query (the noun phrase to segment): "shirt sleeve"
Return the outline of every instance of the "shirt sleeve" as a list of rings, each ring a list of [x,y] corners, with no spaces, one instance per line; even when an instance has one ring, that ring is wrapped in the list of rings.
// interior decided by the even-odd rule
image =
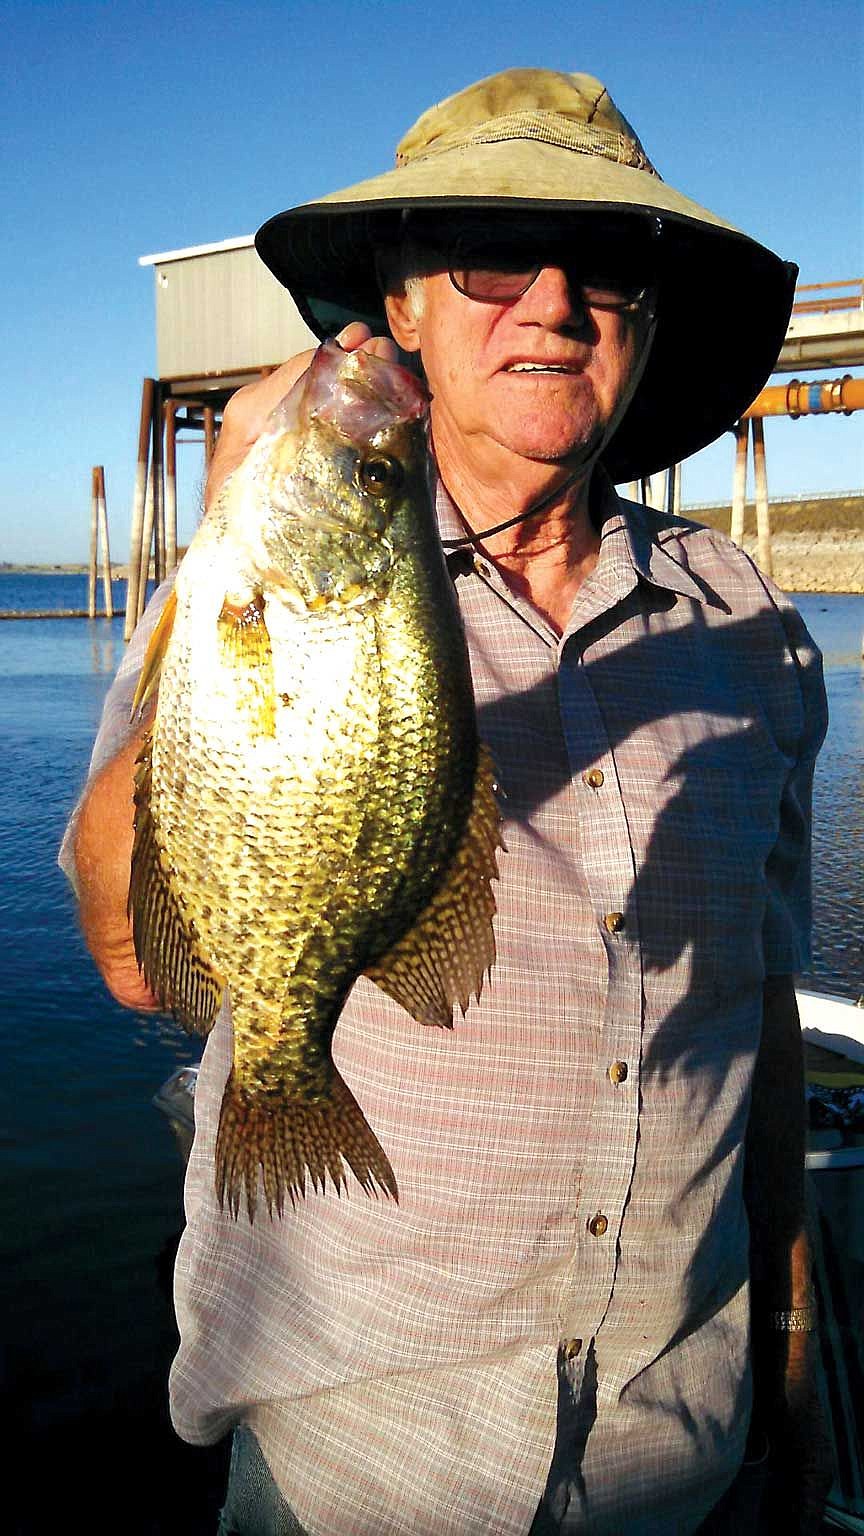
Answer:
[[[129,645],[106,697],[98,730],[91,756],[87,779],[65,829],[58,856],[58,864],[77,894],[78,886],[74,854],[74,836],[81,805],[87,785],[96,773],[126,745],[136,728],[132,715],[132,705],[148,644],[155,625],[174,584],[173,574],[156,590],[130,641]]]
[[[827,730],[828,714],[821,654],[794,605],[783,593],[762,578],[785,631],[789,664],[795,667],[802,708],[802,720],[796,758],[786,780],[780,806],[778,838],[766,863],[768,897],[763,929],[763,951],[766,975],[793,975],[808,969],[811,962],[811,825],[814,764]]]

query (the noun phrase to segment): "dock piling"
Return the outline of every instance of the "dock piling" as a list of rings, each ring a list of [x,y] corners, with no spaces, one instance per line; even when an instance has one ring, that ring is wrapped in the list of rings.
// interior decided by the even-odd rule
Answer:
[[[165,430],[165,521],[166,539],[165,546],[167,570],[172,572],[177,564],[177,505],[176,482],[176,424],[177,402],[169,397],[164,404]]]
[[[215,410],[211,405],[205,405],[203,412],[205,456],[205,474],[209,468],[215,448],[216,439]]]
[[[97,519],[102,552],[102,576],[105,613],[108,618],[113,618],[113,600],[111,563],[104,470],[104,466],[98,466],[97,501]]]
[[[146,377],[143,382],[139,429],[138,452],[130,534],[129,564],[124,631],[124,640],[130,638],[138,618],[139,588],[141,584],[142,542],[148,481],[149,449],[151,436],[152,408],[155,380]],[[146,573],[142,584],[146,592]],[[147,561],[149,566],[149,542]]]
[[[730,536],[733,542],[739,546],[743,545],[749,434],[749,421],[743,417],[735,426],[736,449],[733,479],[733,489]]]
[[[151,468],[153,495],[153,561],[155,582],[158,587],[166,575],[165,549],[166,545],[163,429],[163,406],[162,387],[160,381],[155,380],[152,419]],[[145,569],[149,572],[149,553],[148,549]],[[144,587],[144,604],[146,607],[146,577]]]
[[[105,617],[113,617],[110,555],[104,473],[104,466],[94,466],[91,471],[91,503],[88,578],[88,617],[96,618],[96,599],[98,555],[101,548],[102,560],[101,567]]]
[[[97,554],[98,528],[98,467],[93,467],[91,471],[91,504],[89,550],[88,577],[88,615],[92,620],[96,614]]]
[[[764,438],[764,424],[762,418],[753,416],[752,421],[753,452],[757,531],[757,563],[766,576],[772,577],[773,573],[770,524]]]

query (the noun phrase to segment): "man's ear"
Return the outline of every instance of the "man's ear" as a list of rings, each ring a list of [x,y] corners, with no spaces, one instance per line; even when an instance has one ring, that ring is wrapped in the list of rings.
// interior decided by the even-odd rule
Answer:
[[[418,324],[411,301],[404,291],[396,294],[388,294],[384,296],[385,309],[391,334],[399,347],[404,351],[410,353],[420,351],[420,341]]]

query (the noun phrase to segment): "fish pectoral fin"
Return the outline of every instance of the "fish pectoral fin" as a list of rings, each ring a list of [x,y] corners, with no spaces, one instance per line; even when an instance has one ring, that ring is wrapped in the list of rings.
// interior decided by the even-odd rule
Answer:
[[[274,737],[276,733],[276,696],[271,638],[265,622],[265,600],[259,593],[246,603],[233,601],[227,594],[218,618],[219,643],[223,661],[236,670],[240,686],[237,691],[238,704],[248,713],[251,735],[256,736]]]
[[[152,734],[148,731],[137,760],[134,790],[135,826],[127,910],[132,920],[135,955],[145,980],[163,1008],[189,1031],[208,1034],[218,1010],[225,983],[214,972],[197,942],[192,925],[184,916],[172,873],[159,843],[151,808],[152,768]]]
[[[276,1094],[259,1086],[245,1087],[235,1066],[224,1089],[216,1146],[216,1189],[220,1205],[237,1218],[243,1194],[250,1222],[254,1221],[260,1173],[269,1216],[283,1216],[286,1195],[293,1206],[306,1195],[307,1173],[314,1191],[324,1194],[328,1175],[337,1194],[346,1186],[346,1163],[368,1196],[380,1191],[398,1201],[398,1191],[391,1164],[347,1085],[331,1062],[325,1091],[315,1098],[287,1089]]]
[[[133,719],[141,712],[158,687],[162,666],[175,621],[177,606],[176,594],[172,589],[166,600],[149,641],[132,705],[132,715]]]
[[[452,1028],[453,1004],[458,1003],[464,1017],[472,995],[479,998],[484,980],[495,961],[494,919],[495,899],[490,882],[497,877],[497,849],[503,846],[493,764],[488,750],[481,743],[472,806],[464,835],[444,880],[410,930],[365,974],[419,1022]]]

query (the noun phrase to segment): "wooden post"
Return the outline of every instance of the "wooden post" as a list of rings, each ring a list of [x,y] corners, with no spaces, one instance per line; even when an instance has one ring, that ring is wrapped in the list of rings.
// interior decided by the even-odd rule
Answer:
[[[148,477],[149,444],[151,435],[152,403],[155,381],[146,377],[143,382],[139,430],[138,453],[130,533],[129,559],[124,630],[124,639],[128,640],[131,636],[139,614],[139,591],[141,571],[143,529]],[[146,574],[143,585],[146,591]]]
[[[733,483],[733,492],[730,535],[734,543],[740,546],[743,544],[749,429],[749,420],[743,419],[737,423],[735,430],[736,440],[736,452]]]
[[[113,594],[111,576],[111,564],[104,471],[104,467],[98,466],[97,504],[98,508],[98,522],[102,553],[102,575],[105,612],[108,619],[113,618]]]
[[[654,509],[662,510],[666,503],[668,479],[668,471],[662,471],[651,476],[649,482],[649,503]]]
[[[177,402],[169,398],[165,403],[165,508],[166,558],[167,572],[173,571],[177,564],[177,511],[176,488],[176,420]]]
[[[140,619],[146,607],[154,522],[153,469],[151,462],[147,483],[144,508],[143,526],[141,542],[141,563],[137,597],[136,624]]]
[[[205,462],[205,475],[209,468],[215,447],[216,438],[215,423],[215,412],[214,407],[205,405],[203,410],[204,430]]]
[[[152,458],[153,508],[153,550],[155,583],[157,587],[165,577],[165,546],[166,542],[164,498],[162,388],[160,382],[156,380],[154,392],[152,420]]]
[[[679,461],[672,467],[671,476],[671,512],[676,516],[681,516],[682,480],[682,466]]]
[[[757,534],[757,563],[766,576],[772,577],[773,571],[767,480],[764,440],[764,423],[761,417],[753,417],[752,422],[753,447]]]
[[[96,612],[97,547],[98,529],[98,470],[95,466],[91,471],[91,508],[88,576],[88,618],[95,618]]]

